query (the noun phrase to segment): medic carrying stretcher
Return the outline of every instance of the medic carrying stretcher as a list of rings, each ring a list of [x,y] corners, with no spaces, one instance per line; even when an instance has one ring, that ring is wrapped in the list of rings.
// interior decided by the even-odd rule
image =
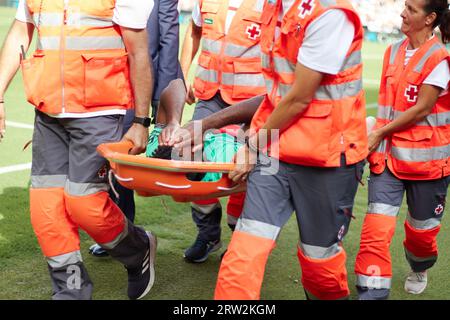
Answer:
[[[146,153],[147,157],[127,154],[133,146],[129,141],[102,144],[96,150],[110,162],[110,182],[113,174],[123,187],[135,190],[139,195],[144,196],[171,195],[175,201],[186,202],[227,196],[231,194],[245,191],[245,183],[237,184],[228,179],[228,173],[234,169],[233,157],[243,142],[236,139],[240,126],[229,126],[218,131],[205,134],[203,141],[203,161],[194,161],[172,160],[170,156],[172,148],[158,146],[158,136],[163,129],[155,129],[152,133]],[[223,126],[230,123],[236,123],[249,122],[257,108],[261,99],[257,96],[257,99],[232,108],[228,108],[214,115],[214,119],[209,124]],[[179,79],[171,82],[161,96],[160,107],[162,113],[168,105],[175,109],[172,110],[180,122],[185,99],[185,88],[183,82]],[[210,128],[207,123],[203,123],[202,132]],[[156,153],[167,153],[164,160]]]

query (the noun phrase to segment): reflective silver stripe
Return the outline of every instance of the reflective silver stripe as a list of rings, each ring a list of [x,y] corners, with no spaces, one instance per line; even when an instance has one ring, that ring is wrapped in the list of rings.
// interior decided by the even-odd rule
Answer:
[[[69,195],[76,196],[85,196],[97,193],[103,191],[108,192],[109,188],[108,184],[104,183],[76,183],[69,180],[67,180],[66,182],[65,189],[65,193],[66,191]]]
[[[421,126],[429,126],[433,127],[444,126],[450,124],[450,111],[446,112],[438,113],[432,113],[425,117],[423,120],[415,124]],[[394,111],[391,106],[378,106],[377,118],[387,120],[393,120],[399,117],[403,114],[403,111]]]
[[[399,49],[402,44],[405,40],[401,40],[393,44],[391,48],[390,59],[389,64],[394,64],[396,55],[397,55]]]
[[[381,153],[385,153],[386,152],[387,140],[388,139],[384,139],[377,148],[376,151]]]
[[[426,262],[433,261],[437,260],[437,256],[422,257],[418,257],[413,254],[405,248],[405,253],[406,257],[412,261],[417,262]]]
[[[450,123],[450,111],[446,112],[429,114],[424,120],[423,120],[417,123],[416,125],[423,126],[430,126],[435,127],[449,125]]]
[[[275,241],[280,231],[280,228],[276,226],[254,220],[240,218],[238,221],[236,226],[236,230],[242,232],[250,234],[259,237],[270,239]]]
[[[320,4],[324,7],[327,7],[336,5],[336,1],[334,0],[319,0]]]
[[[72,37],[68,36],[70,37],[66,37],[66,50],[85,50],[118,49],[124,49],[125,47],[123,42],[122,37],[118,36],[102,37]]]
[[[417,148],[404,148],[393,146],[391,152],[392,156],[397,159],[402,161],[421,162],[425,162],[435,160],[439,160],[448,158],[450,154],[450,145],[428,148],[421,149]]]
[[[266,90],[268,94],[272,94],[271,93],[273,89],[274,82],[272,80],[265,78],[265,80]]]
[[[429,230],[435,228],[441,224],[441,223],[440,219],[436,218],[432,218],[425,220],[418,220],[414,219],[408,212],[407,216],[407,220],[410,226],[418,230]]]
[[[112,20],[112,18],[108,18],[95,16],[81,14],[79,15],[71,15],[75,18],[71,20],[71,16],[69,16],[68,23],[69,25],[73,24],[83,26],[105,27],[112,27],[114,24]]]
[[[432,46],[429,49],[421,59],[414,69],[414,71],[421,73],[424,66],[424,65],[430,56],[435,52],[441,49],[443,47],[438,43],[437,43]]]
[[[228,214],[227,215],[227,223],[230,225],[236,225],[238,220],[238,218],[232,215]]]
[[[245,46],[241,46],[233,44],[228,43],[225,48],[224,53],[227,56],[232,57],[253,58],[259,58],[261,55],[261,49],[259,45],[255,45],[249,48]]]
[[[123,231],[113,240],[112,241],[107,243],[99,243],[103,249],[111,250],[115,248],[128,234],[129,233],[128,228],[128,219],[124,218],[124,223],[125,223]]]
[[[83,261],[82,258],[81,254],[79,250],[75,251],[57,256],[51,257],[47,257],[47,261],[51,268],[62,268],[66,266],[78,263]]]
[[[378,107],[377,118],[382,119],[389,120],[393,120],[393,107],[391,106],[386,106],[378,105]]]
[[[392,279],[388,277],[374,276],[369,276],[365,275],[357,274],[357,278],[356,285],[361,287],[365,287],[375,289],[390,289],[391,287]]]
[[[360,93],[363,87],[363,83],[361,79],[353,81],[334,85],[321,85],[316,92],[315,98],[319,100],[339,100],[347,97],[351,97],[355,96]]]
[[[356,51],[346,58],[340,71],[341,72],[362,63],[362,56],[361,51]]]
[[[222,42],[219,40],[203,39],[202,42],[202,50],[212,53],[217,54],[219,54],[221,50]]]
[[[31,178],[31,187],[34,188],[64,188],[67,179],[67,175],[44,175],[40,176],[32,175]]]
[[[226,85],[248,86],[251,87],[264,87],[265,85],[264,79],[262,75],[263,74],[248,74],[244,73],[240,74],[228,73],[223,73],[222,76],[222,83]]]
[[[60,48],[60,37],[58,36],[45,36],[47,37],[42,37],[38,38],[37,45],[37,49],[42,50],[59,50]]]
[[[395,217],[398,215],[400,208],[399,206],[394,206],[382,203],[369,203],[368,208],[368,214],[378,214],[382,215]]]
[[[37,25],[44,26],[61,26],[63,23],[63,14],[61,13],[44,13],[38,14],[40,13],[36,13],[34,14],[33,15],[33,20],[36,27]]]
[[[270,59],[269,55],[265,54],[266,53],[261,53],[261,61],[262,67],[266,69],[269,68],[270,68]]]
[[[277,95],[282,97],[286,96],[286,95],[290,90],[292,86],[293,85],[289,85],[280,83],[278,86],[277,91]]]
[[[217,83],[218,81],[218,75],[216,71],[203,68],[202,66],[198,65],[197,68],[197,72],[196,77],[204,81]]]
[[[304,255],[313,259],[324,259],[329,258],[336,255],[337,254],[342,250],[340,246],[337,243],[329,247],[324,247],[309,245],[300,242],[299,245]]]
[[[209,214],[218,207],[221,207],[220,202],[215,203],[211,204],[204,205],[200,205],[193,202],[192,201],[191,206],[192,208],[201,213],[207,215],[205,214]]]
[[[253,9],[258,12],[262,12],[263,11],[264,3],[267,1],[265,0],[257,0],[254,5]]]
[[[277,73],[294,73],[296,66],[296,65],[292,63],[287,59],[282,58],[278,57],[274,57],[274,68]]]

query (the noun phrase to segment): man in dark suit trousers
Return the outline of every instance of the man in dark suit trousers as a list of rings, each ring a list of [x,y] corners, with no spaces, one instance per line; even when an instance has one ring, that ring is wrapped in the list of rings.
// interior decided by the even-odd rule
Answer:
[[[154,0],[154,7],[147,23],[147,27],[150,55],[153,62],[153,69],[154,83],[152,107],[152,117],[156,127],[164,127],[165,119],[157,116],[157,112],[161,92],[167,87],[172,80],[183,78],[178,58],[179,50],[179,23],[178,0]],[[114,200],[130,221],[134,221],[135,213],[135,206],[133,190],[128,189],[122,186],[116,181],[114,181],[114,187],[119,197],[110,191],[110,196]],[[99,246],[95,244],[90,247],[89,252],[95,256],[99,257],[109,255]],[[124,121],[124,134],[131,125],[134,117],[134,110],[129,110],[126,115]],[[158,138],[151,132],[149,139]]]

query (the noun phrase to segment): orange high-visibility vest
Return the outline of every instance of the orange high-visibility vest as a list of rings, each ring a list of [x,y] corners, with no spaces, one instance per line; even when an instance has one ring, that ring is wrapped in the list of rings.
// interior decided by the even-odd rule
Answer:
[[[371,171],[378,174],[383,172],[387,164],[392,173],[400,179],[415,180],[428,180],[441,178],[450,174],[450,168],[448,164],[450,152],[450,93],[439,97],[430,114],[423,120],[405,130],[394,133],[382,141],[376,150],[369,157]],[[440,62],[446,59],[450,61],[448,52],[435,36],[420,47],[411,58],[406,66],[404,66],[405,51],[409,43],[407,39],[399,41],[387,49],[385,55],[379,95],[377,122],[374,129],[379,128],[389,123],[398,117],[404,112],[416,104],[418,97],[418,93],[423,82]]]
[[[202,23],[202,42],[201,53],[198,60],[197,72],[194,84],[196,98],[204,100],[210,99],[220,90],[222,99],[230,105],[252,97],[265,94],[264,79],[261,72],[260,44],[261,28],[261,14],[265,0],[244,0],[236,12],[227,34],[225,34],[225,24],[229,6],[228,1],[214,0],[203,0],[199,1]]]
[[[32,57],[22,61],[22,67],[25,89],[28,101],[41,111],[52,114],[65,113],[77,113],[94,112],[113,109],[127,109],[132,107],[132,93],[130,84],[127,54],[121,35],[120,28],[112,22],[115,0],[90,1],[78,0],[43,1],[39,0],[27,0],[27,5],[38,32],[37,49]]]
[[[262,18],[262,37],[261,41],[263,73],[265,78],[268,93],[254,117],[251,126],[257,130],[263,126],[270,115],[290,89],[295,79],[295,71],[299,49],[302,45],[306,30],[313,21],[327,10],[340,9],[344,11],[355,27],[355,35],[342,67],[337,75],[325,75],[312,101],[303,114],[288,128],[280,133],[278,145],[279,155],[272,152],[272,156],[286,162],[302,165],[324,167],[340,167],[340,154],[345,153],[347,164],[353,164],[360,161],[366,157],[368,152],[365,118],[366,114],[364,94],[362,86],[362,70],[361,49],[363,38],[363,29],[358,16],[347,0],[327,1],[318,1],[296,0],[289,11],[283,16],[280,35],[276,40],[277,18],[281,10],[281,3],[268,2]]]

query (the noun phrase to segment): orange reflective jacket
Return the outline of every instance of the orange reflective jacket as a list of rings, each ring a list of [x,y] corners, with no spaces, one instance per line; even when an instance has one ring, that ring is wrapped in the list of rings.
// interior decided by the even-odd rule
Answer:
[[[355,35],[342,67],[337,75],[325,75],[312,101],[300,118],[280,134],[279,146],[279,159],[285,162],[311,166],[326,167],[340,167],[340,153],[345,152],[347,164],[352,164],[360,161],[366,157],[368,151],[365,118],[366,114],[364,95],[362,87],[362,72],[361,49],[363,38],[363,30],[359,18],[347,0],[327,1],[318,1],[296,0],[289,11],[284,15],[279,36],[277,30],[277,18],[282,10],[280,1],[267,3],[262,18],[262,36],[261,43],[263,72],[265,79],[268,93],[254,117],[252,123],[253,128],[258,129],[263,126],[274,109],[290,89],[295,79],[295,71],[299,49],[302,45],[306,30],[312,21],[328,10],[335,9],[343,10],[355,27]]]
[[[79,113],[100,111],[114,109],[127,109],[132,107],[132,94],[130,85],[127,55],[119,27],[112,22],[115,0],[92,1],[76,0],[45,1],[37,0],[27,0],[27,5],[38,32],[37,49],[31,58],[22,61],[22,67],[25,89],[28,101],[43,112],[55,114],[60,113]]]
[[[383,140],[377,149],[369,157],[371,171],[378,174],[383,172],[387,164],[392,173],[400,179],[415,180],[424,180],[437,179],[450,174],[448,163],[450,151],[450,123],[449,119],[450,103],[450,94],[448,93],[439,97],[430,114],[423,120],[405,130],[397,132]],[[421,85],[439,63],[446,59],[450,61],[448,52],[435,36],[420,47],[411,58],[406,66],[404,66],[405,52],[409,43],[407,39],[399,41],[387,49],[384,58],[383,72],[381,80],[377,121],[375,129],[382,127],[397,118],[404,112],[416,104]]]
[[[202,25],[202,47],[198,62],[197,75],[194,83],[195,95],[200,99],[209,101],[219,90],[224,101],[231,104],[265,93],[264,81],[261,70],[260,48],[259,44],[261,35],[261,14],[265,0],[244,0],[241,6],[237,9],[229,30],[225,35],[225,26],[227,14],[229,7],[228,1],[214,0],[200,0],[200,6]]]

